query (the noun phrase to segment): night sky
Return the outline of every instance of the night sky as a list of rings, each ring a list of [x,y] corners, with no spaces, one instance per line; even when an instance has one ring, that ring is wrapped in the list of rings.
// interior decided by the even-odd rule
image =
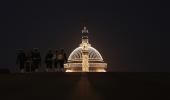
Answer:
[[[79,46],[81,39],[82,19],[87,19],[87,27],[89,31],[89,37],[91,45],[99,51],[103,57],[104,61],[108,63],[108,67],[109,71],[122,71],[120,72],[128,71],[132,72],[147,71],[170,71],[170,57],[169,36],[170,32],[169,25],[170,24],[169,3],[162,0],[158,1],[158,0],[147,1],[139,0],[112,0],[108,1],[106,0],[102,1],[96,0],[79,0],[75,1],[71,0],[66,1],[64,0],[52,0],[54,1],[46,0],[47,1],[41,0],[37,1],[33,0],[21,1],[12,0],[10,1],[4,0],[0,6],[1,10],[0,33],[0,44],[1,48],[0,53],[0,68],[8,68],[14,70],[16,66],[15,64],[16,60],[16,49],[23,48],[28,49],[35,48],[39,48],[43,58],[46,51],[50,48],[57,49],[64,48],[68,56],[75,48]]]

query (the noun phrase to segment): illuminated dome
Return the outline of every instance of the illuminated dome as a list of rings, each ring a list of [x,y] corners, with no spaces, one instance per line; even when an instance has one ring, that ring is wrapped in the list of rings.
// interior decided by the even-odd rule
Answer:
[[[102,57],[100,53],[94,48],[91,45],[88,40],[88,31],[86,27],[84,27],[82,31],[82,41],[80,45],[74,50],[73,51],[70,55],[68,59],[68,62],[64,64],[64,68],[66,72],[106,72],[107,67],[107,63],[104,62]]]
[[[82,61],[82,47],[79,47],[75,49],[70,55],[68,59],[69,62],[76,61]],[[90,46],[88,52],[89,50],[89,61],[103,61],[103,59],[101,55],[95,48],[91,47]]]

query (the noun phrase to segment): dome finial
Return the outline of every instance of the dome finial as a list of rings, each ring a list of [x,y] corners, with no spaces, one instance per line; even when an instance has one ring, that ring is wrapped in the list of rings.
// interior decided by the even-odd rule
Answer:
[[[86,27],[87,26],[84,26],[82,32],[83,33],[88,33],[88,31]]]
[[[82,30],[82,43],[88,43],[88,31],[85,25]]]

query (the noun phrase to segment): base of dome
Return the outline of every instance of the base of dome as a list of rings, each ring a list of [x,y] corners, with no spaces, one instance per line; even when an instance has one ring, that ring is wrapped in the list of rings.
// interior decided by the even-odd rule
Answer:
[[[65,73],[66,72],[83,72],[82,67],[82,63],[68,63],[64,64]],[[89,63],[89,72],[106,72],[107,64],[105,63]]]

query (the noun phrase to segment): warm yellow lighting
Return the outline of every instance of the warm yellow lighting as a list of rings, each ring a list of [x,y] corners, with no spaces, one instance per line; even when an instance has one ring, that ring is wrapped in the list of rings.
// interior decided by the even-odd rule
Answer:
[[[66,70],[66,72],[72,72],[72,70]]]
[[[102,69],[97,69],[96,72],[106,72],[106,70]]]
[[[91,43],[90,45],[88,41],[88,37],[87,35],[88,31],[86,27],[84,27],[84,29],[82,31],[83,36],[82,37],[82,43],[74,50],[73,51],[70,55],[68,59],[68,63],[64,64],[64,69],[65,67],[66,72],[106,72],[107,65],[106,62],[105,64],[101,55],[96,49],[91,46]]]

